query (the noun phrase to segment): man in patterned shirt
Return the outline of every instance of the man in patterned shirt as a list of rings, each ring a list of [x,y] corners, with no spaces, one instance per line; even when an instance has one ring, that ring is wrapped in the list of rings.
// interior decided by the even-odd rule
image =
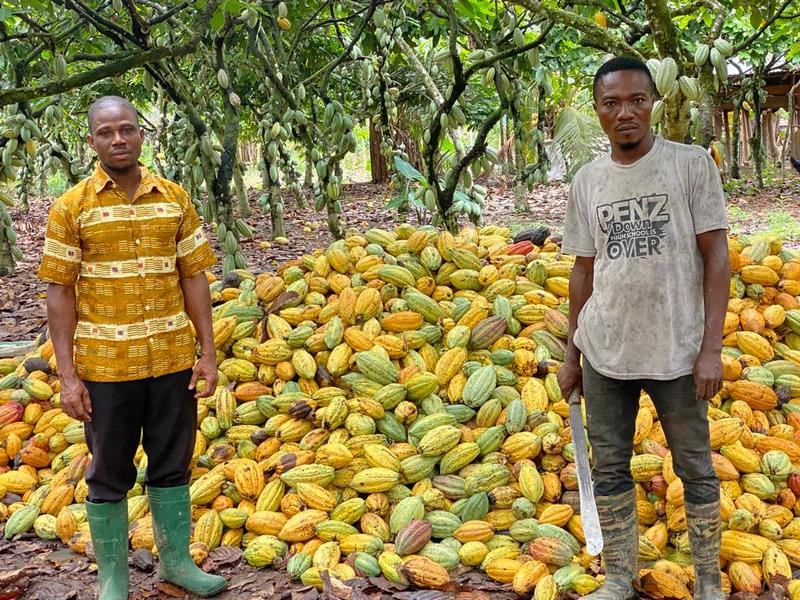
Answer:
[[[123,600],[128,598],[128,542],[127,495],[138,475],[133,461],[140,439],[147,458],[146,484],[160,561],[159,576],[202,597],[224,590],[227,580],[204,572],[193,563],[188,550],[191,514],[188,489],[190,463],[196,437],[197,399],[213,395],[218,379],[213,340],[210,293],[204,271],[217,261],[203,234],[201,223],[186,192],[178,185],[154,175],[138,162],[144,137],[136,109],[122,97],[108,96],[98,99],[89,110],[87,140],[99,158],[94,173],[55,200],[51,208],[39,278],[49,283],[47,294],[48,320],[61,382],[61,406],[68,415],[83,421],[92,459],[86,478],[89,489],[86,506],[98,569],[100,600]],[[193,325],[200,343],[201,357],[196,361]],[[205,380],[203,391],[196,391],[198,380]]]

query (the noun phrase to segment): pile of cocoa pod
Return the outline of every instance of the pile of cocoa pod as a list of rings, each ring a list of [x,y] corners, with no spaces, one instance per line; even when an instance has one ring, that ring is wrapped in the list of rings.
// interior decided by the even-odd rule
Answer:
[[[602,562],[587,552],[581,524],[572,440],[567,407],[555,378],[566,349],[569,277],[575,258],[561,254],[555,241],[513,243],[506,227],[465,228],[457,235],[403,223],[391,231],[370,229],[283,264],[275,272],[253,273],[237,269],[220,280],[209,274],[220,381],[215,393],[197,406],[199,427],[192,465],[193,530],[191,552],[199,564],[218,546],[241,546],[247,563],[266,568],[280,558],[292,579],[322,588],[324,571],[332,582],[377,576],[419,588],[448,588],[464,566],[477,569],[521,595],[553,600],[563,591],[588,594],[603,582]],[[800,260],[776,238],[754,240],[749,246],[730,238],[731,286],[723,352],[725,387],[709,404],[712,459],[722,482],[722,566],[725,592],[760,592],[766,587],[782,586],[792,598],[800,599],[800,582],[790,580],[800,561]],[[83,503],[88,492],[84,476],[90,457],[81,424],[59,409],[59,385],[51,341],[43,341],[30,356],[0,360],[0,514],[6,539],[31,531],[83,553],[90,541]],[[637,485],[640,532],[640,587],[653,597],[690,599],[694,579],[681,486],[651,400],[643,393],[637,418],[632,472]],[[140,479],[128,496],[131,548],[156,551],[143,481],[148,459],[141,449],[135,457]]]

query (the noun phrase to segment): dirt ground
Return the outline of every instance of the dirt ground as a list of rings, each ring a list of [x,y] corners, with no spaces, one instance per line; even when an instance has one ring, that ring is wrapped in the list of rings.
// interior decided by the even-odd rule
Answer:
[[[24,257],[13,276],[0,279],[0,341],[30,340],[46,328],[45,286],[35,277],[40,259],[50,198],[34,201],[25,215],[19,208],[11,211]],[[270,219],[258,209],[254,199],[261,193],[253,190],[251,196],[254,214],[246,220],[255,232],[254,238],[241,242],[250,269],[257,272],[273,269],[282,261],[327,245],[332,239],[328,230],[324,213],[316,213],[313,208],[299,209],[288,196],[285,201],[285,220],[290,244],[282,246],[275,244],[264,250],[259,243],[270,239]],[[529,214],[515,211],[512,191],[496,179],[490,187],[488,223],[510,226],[515,231],[537,224],[546,224],[556,231],[561,231],[568,194],[568,186],[559,182],[538,187],[528,194]],[[745,234],[763,230],[770,214],[775,211],[785,214],[797,225],[797,237],[788,242],[800,246],[800,177],[792,175],[786,182],[773,185],[758,193],[746,188],[730,195],[729,205],[738,217],[731,222],[733,231]],[[371,227],[392,228],[398,223],[397,213],[383,207],[392,194],[387,186],[364,183],[345,184],[343,192],[345,226],[365,230]],[[412,224],[416,223],[413,213],[408,219]]]
[[[215,548],[201,566],[204,570],[225,576],[229,582],[227,590],[214,597],[219,600],[315,600],[319,599],[358,600],[515,600],[519,598],[508,585],[496,584],[477,571],[465,569],[454,573],[452,585],[443,591],[412,590],[379,577],[359,579],[347,583],[346,587],[327,585],[321,592],[297,582],[291,582],[280,563],[275,568],[257,569],[246,564],[241,558],[241,549],[229,548]],[[42,542],[29,534],[10,542],[0,542],[0,600],[93,600],[97,595],[96,566],[87,557],[76,554],[56,542]],[[141,550],[132,554],[130,560],[130,600],[182,599],[193,600],[197,597],[167,583],[158,581],[153,557],[149,552]]]

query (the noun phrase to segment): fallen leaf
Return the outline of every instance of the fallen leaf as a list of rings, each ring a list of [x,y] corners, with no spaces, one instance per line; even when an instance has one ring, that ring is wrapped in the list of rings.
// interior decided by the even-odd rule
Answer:
[[[210,551],[208,556],[204,562],[204,570],[208,571],[231,565],[238,563],[242,555],[242,551],[240,547],[224,546],[220,546]],[[209,563],[209,568],[207,568],[205,563]]]
[[[152,572],[155,568],[155,559],[153,555],[148,549],[140,548],[133,552],[130,559],[130,564],[141,571],[148,573]]]
[[[182,598],[187,594],[184,590],[174,585],[164,581],[160,581],[157,583],[157,587],[160,592],[170,597],[178,598]]]

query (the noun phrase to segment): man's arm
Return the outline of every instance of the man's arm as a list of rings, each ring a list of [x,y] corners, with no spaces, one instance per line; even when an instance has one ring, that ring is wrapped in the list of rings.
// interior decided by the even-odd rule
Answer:
[[[724,322],[729,296],[729,283],[730,273],[728,256],[727,233],[723,228],[703,233],[696,236],[698,246],[703,258],[704,270],[703,289],[705,318],[703,340],[693,371],[698,399],[709,400],[722,388],[722,373],[721,352]]]
[[[73,356],[74,337],[77,323],[77,315],[75,287],[52,283],[48,285],[47,296],[47,312],[49,332],[53,345],[57,363],[58,374],[61,382],[61,407],[70,416],[82,421],[90,421],[92,409],[91,402],[88,391],[76,373]]]
[[[573,389],[581,387],[580,351],[574,343],[574,334],[577,328],[578,316],[593,292],[594,257],[582,257],[578,256],[571,272],[569,287],[569,328],[566,354],[564,364],[558,369],[557,378],[564,397],[568,398]]]
[[[211,314],[211,301],[208,283],[204,272],[200,271],[189,277],[180,279],[180,283],[184,297],[186,310],[195,328],[201,347],[201,356],[194,368],[188,389],[195,389],[197,381],[201,379],[205,380],[205,387],[203,391],[195,394],[196,398],[208,397],[214,394],[218,380]]]

